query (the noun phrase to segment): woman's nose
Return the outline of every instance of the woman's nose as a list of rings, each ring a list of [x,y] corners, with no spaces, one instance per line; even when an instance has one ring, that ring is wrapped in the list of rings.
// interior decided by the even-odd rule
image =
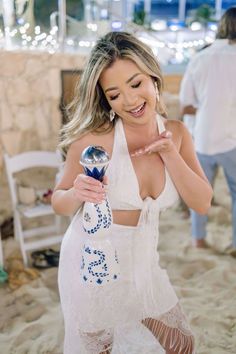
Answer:
[[[131,108],[134,106],[137,101],[137,95],[133,93],[128,92],[126,93],[125,93],[123,97],[124,97],[124,105],[128,107],[128,108],[132,107]]]

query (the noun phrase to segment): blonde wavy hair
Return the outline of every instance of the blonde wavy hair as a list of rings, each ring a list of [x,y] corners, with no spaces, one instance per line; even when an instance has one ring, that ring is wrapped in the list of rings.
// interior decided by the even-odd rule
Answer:
[[[68,110],[72,112],[69,122],[61,129],[61,141],[59,146],[65,154],[71,143],[88,132],[94,132],[98,134],[103,134],[110,131],[113,128],[115,119],[111,123],[109,118],[110,106],[103,92],[99,83],[100,76],[104,69],[109,67],[118,59],[128,59],[134,61],[141,71],[151,76],[156,83],[160,96],[157,109],[160,114],[166,116],[166,112],[161,97],[163,89],[163,79],[159,64],[150,48],[131,34],[124,32],[110,32],[100,39],[93,48],[82,75],[77,86],[74,99],[70,105]]]

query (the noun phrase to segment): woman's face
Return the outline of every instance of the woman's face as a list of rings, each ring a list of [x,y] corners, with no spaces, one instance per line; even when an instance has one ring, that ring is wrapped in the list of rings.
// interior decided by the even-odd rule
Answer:
[[[117,59],[111,66],[102,72],[99,82],[107,99],[107,100],[110,105],[112,110],[126,122],[132,124],[136,123],[139,124],[143,124],[154,118],[156,114],[156,90],[152,78],[148,75],[142,72],[138,66],[133,61],[126,59]]]

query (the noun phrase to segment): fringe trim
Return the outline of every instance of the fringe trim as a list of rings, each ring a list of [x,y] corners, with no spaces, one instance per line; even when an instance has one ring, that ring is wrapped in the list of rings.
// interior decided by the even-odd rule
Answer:
[[[113,336],[112,331],[108,330],[103,330],[98,332],[92,333],[80,332],[80,336],[82,340],[84,346],[88,349],[91,354],[95,354],[99,353],[100,354],[110,354],[110,353],[112,349]]]
[[[177,328],[169,327],[162,322],[158,320],[151,318],[147,318],[142,322],[153,334],[155,336],[166,351],[171,350],[179,354],[195,354],[195,345],[194,336],[191,331],[187,334],[182,332],[181,329]]]
[[[140,322],[151,332],[165,350],[167,354],[171,352],[171,354],[195,354],[195,343],[194,336],[179,303],[177,305],[157,318],[147,318]],[[85,346],[91,354],[109,354],[112,352],[113,340],[113,329],[100,330],[99,332],[91,333],[80,332],[81,338]]]

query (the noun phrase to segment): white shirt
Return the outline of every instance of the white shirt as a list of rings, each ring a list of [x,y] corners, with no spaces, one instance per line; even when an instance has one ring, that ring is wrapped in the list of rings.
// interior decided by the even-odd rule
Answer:
[[[195,147],[197,152],[209,155],[226,152],[236,148],[236,44],[230,45],[227,40],[216,40],[211,46],[196,54],[190,62],[188,66],[181,84],[180,95],[180,101],[182,106],[192,105],[197,108],[196,119],[196,123],[194,129],[194,137]]]
[[[189,114],[185,114],[183,117],[183,121],[185,125],[188,129],[192,136],[193,138],[194,130],[194,129],[196,121],[195,115]]]

